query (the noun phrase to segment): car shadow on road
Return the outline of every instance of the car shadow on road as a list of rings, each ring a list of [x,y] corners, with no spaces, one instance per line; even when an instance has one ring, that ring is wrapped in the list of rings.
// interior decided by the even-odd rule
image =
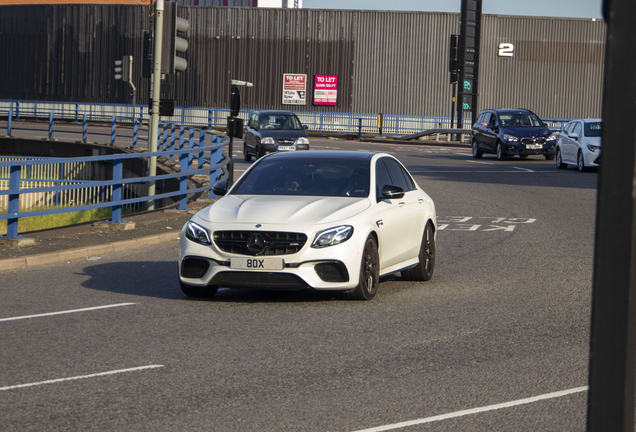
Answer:
[[[84,275],[89,277],[81,286],[90,289],[115,293],[174,300],[249,303],[319,302],[341,300],[341,296],[332,292],[321,292],[308,289],[304,290],[265,290],[244,288],[232,289],[221,288],[214,297],[206,298],[188,298],[181,292],[178,279],[178,267],[176,261],[162,262],[144,261],[117,262],[91,265],[84,268]]]

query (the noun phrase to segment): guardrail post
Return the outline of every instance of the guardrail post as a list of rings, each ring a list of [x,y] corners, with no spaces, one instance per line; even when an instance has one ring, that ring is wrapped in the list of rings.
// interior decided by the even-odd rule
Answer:
[[[211,129],[212,127],[212,109],[208,110],[208,128]]]
[[[163,132],[162,147],[162,151],[166,151],[167,149],[167,140],[168,128],[166,122],[162,123]]]
[[[111,134],[111,145],[114,145],[116,140],[116,117],[114,116],[112,117]]]
[[[113,180],[121,180],[123,176],[123,165],[122,160],[113,160]],[[113,184],[112,201],[115,202],[121,201],[122,197],[122,183]],[[121,223],[121,205],[112,205],[112,211],[111,222],[116,223]]]
[[[18,101],[16,101],[16,120],[19,120],[20,118],[20,102]]]
[[[170,125],[170,151],[174,151],[175,150],[174,146],[175,140],[175,132],[176,126],[173,122]],[[177,160],[176,154],[175,156],[171,156],[170,159],[174,159],[175,163]]]
[[[362,118],[359,118],[358,125],[358,141],[361,141],[362,125]]]
[[[201,131],[200,133],[198,146],[200,147],[200,148],[205,146],[205,137],[206,135],[204,131]],[[203,152],[199,152],[197,156],[197,160],[198,168],[202,168],[203,165],[205,161],[204,162],[203,156]]]
[[[194,145],[194,129],[190,128],[189,129],[188,149],[192,149]],[[187,169],[191,171],[193,167],[192,165],[193,157],[193,153],[188,153],[188,165]]]
[[[13,112],[13,107],[10,108],[7,126],[7,136],[11,137],[12,122]]]
[[[138,121],[141,120],[134,117],[133,118],[133,143],[132,147],[135,148],[137,144],[138,136]]]
[[[184,149],[185,136],[184,131],[185,131],[185,127],[182,125],[180,125],[179,138],[179,145],[178,150],[180,150]],[[183,167],[180,168],[183,170]]]
[[[75,122],[77,123],[79,119],[79,105],[77,102],[75,105]]]
[[[49,126],[48,139],[51,140],[53,139],[53,112],[49,113]]]
[[[82,138],[82,142],[86,143],[87,141],[87,116],[85,113],[83,116],[83,130],[82,134],[83,134]]]
[[[18,212],[19,214],[20,179],[21,165],[10,166],[9,185],[9,190],[15,192],[8,195],[8,214],[15,216],[7,220],[7,238],[18,239],[18,223],[19,219]]]
[[[183,193],[179,195],[179,210],[187,210],[187,192],[188,188],[187,181],[187,169],[183,169],[187,164],[189,154],[183,153],[179,155],[179,164],[181,168],[181,172],[185,174],[179,177],[179,191]]]

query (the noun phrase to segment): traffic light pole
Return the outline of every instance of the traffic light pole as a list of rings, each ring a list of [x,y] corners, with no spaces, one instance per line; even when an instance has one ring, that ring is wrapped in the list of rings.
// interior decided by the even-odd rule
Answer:
[[[155,5],[154,37],[153,46],[152,73],[152,102],[149,131],[149,141],[148,152],[157,152],[157,147],[159,116],[160,88],[161,78],[161,59],[163,31],[163,22],[164,0],[156,0]],[[156,177],[156,165],[157,161],[156,156],[149,157],[149,177]],[[155,180],[148,181],[148,197],[155,196]],[[148,210],[155,210],[155,200],[148,201]]]

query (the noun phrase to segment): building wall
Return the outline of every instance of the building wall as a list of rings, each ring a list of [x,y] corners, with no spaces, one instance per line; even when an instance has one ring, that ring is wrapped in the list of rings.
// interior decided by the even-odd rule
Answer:
[[[459,33],[459,14],[444,13],[180,6],[177,14],[190,22],[187,70],[174,76],[174,96],[178,105],[210,107],[229,107],[229,80],[236,79],[253,82],[255,87],[243,89],[242,100],[245,108],[260,108],[426,115],[450,115],[452,94],[448,70],[449,34]],[[149,6],[105,5],[0,6],[0,57],[8,60],[0,71],[0,98],[60,101],[127,103],[131,102],[129,85],[113,79],[114,61],[127,54],[134,57],[134,75],[140,104],[148,100],[148,79],[141,78],[142,32],[150,27]],[[605,22],[591,20],[483,15],[482,23],[479,109],[490,107],[526,107],[548,118],[600,117],[603,75]],[[308,86],[307,106],[282,105],[283,73],[307,74]],[[334,107],[312,105],[314,75],[338,75],[338,104]],[[515,46],[513,57],[498,57],[498,45],[504,41]]]

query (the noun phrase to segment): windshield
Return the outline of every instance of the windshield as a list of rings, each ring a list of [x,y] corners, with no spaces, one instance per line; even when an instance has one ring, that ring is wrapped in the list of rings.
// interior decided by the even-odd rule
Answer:
[[[244,177],[232,194],[262,195],[297,195],[343,197],[367,197],[369,193],[369,163],[326,159],[299,159],[295,158],[285,160],[277,159],[263,160]]]
[[[303,128],[298,118],[293,114],[264,114],[259,117],[259,129],[272,130],[299,130]]]
[[[584,123],[584,132],[585,136],[590,137],[601,137],[602,135],[602,122],[598,122],[594,123]]]
[[[540,127],[544,126],[543,122],[537,116],[533,114],[519,113],[514,113],[510,114],[500,114],[501,127]]]

